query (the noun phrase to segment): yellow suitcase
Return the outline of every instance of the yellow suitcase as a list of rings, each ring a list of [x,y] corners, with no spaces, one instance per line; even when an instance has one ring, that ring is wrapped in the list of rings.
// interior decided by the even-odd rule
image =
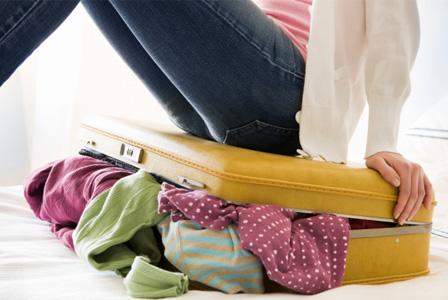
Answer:
[[[350,163],[346,165],[323,162],[250,150],[221,144],[192,136],[188,134],[154,128],[144,125],[107,117],[93,117],[81,123],[82,150],[84,154],[95,154],[117,163],[144,169],[160,178],[191,189],[202,189],[229,202],[246,203],[274,204],[301,212],[317,213],[328,212],[347,217],[359,219],[394,222],[392,214],[397,198],[398,192],[396,188],[384,181],[378,173],[359,164]],[[361,283],[382,283],[411,278],[428,273],[428,260],[432,213],[435,201],[430,210],[422,208],[413,219],[404,225],[378,229],[351,230],[344,284]]]

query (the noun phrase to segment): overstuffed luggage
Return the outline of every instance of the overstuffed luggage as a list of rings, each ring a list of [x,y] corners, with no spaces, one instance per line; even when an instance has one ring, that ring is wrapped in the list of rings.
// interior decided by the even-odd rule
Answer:
[[[81,133],[83,145],[82,153],[107,160],[123,167],[143,169],[164,180],[191,189],[200,189],[230,202],[245,203],[274,204],[300,212],[309,213],[333,213],[340,216],[356,219],[389,222],[391,226],[383,228],[351,230],[349,244],[344,284],[359,283],[380,283],[406,279],[429,273],[428,260],[432,213],[432,209],[428,210],[422,207],[413,219],[401,226],[395,225],[392,213],[397,200],[398,190],[382,179],[376,171],[351,163],[345,165],[329,163],[256,151],[225,145],[195,137],[188,134],[159,129],[112,118],[96,117],[87,120],[83,123]]]

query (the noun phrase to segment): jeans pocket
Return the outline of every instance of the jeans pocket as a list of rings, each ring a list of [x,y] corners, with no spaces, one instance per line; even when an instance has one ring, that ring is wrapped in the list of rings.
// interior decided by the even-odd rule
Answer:
[[[254,120],[241,126],[229,129],[227,129],[223,142],[225,144],[248,149],[265,152],[287,155],[297,155],[296,149],[300,148],[299,135],[299,123],[296,128],[283,127],[258,120]]]

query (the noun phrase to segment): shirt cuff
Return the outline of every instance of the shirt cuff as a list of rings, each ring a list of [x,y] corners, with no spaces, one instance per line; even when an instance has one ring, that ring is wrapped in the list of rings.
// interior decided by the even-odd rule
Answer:
[[[395,99],[388,99],[391,101],[381,101],[379,104],[377,100],[374,105],[369,106],[369,118],[367,142],[364,159],[378,152],[384,151],[397,152],[397,144],[399,132],[400,117],[402,106],[402,102]]]

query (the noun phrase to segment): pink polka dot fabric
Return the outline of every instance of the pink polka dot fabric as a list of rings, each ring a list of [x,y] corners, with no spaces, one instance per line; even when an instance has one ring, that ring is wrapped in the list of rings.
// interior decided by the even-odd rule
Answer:
[[[344,274],[350,228],[347,219],[328,214],[315,215],[306,217],[291,210],[272,205],[237,205],[228,203],[203,191],[178,188],[164,181],[158,196],[159,208],[159,213],[171,213],[171,221],[186,220],[194,220],[205,228],[219,230],[226,228],[232,222],[239,226],[241,244],[243,248],[251,252],[259,258],[266,270],[268,277],[272,280],[296,292],[304,294],[313,294],[336,287],[341,285]]]

